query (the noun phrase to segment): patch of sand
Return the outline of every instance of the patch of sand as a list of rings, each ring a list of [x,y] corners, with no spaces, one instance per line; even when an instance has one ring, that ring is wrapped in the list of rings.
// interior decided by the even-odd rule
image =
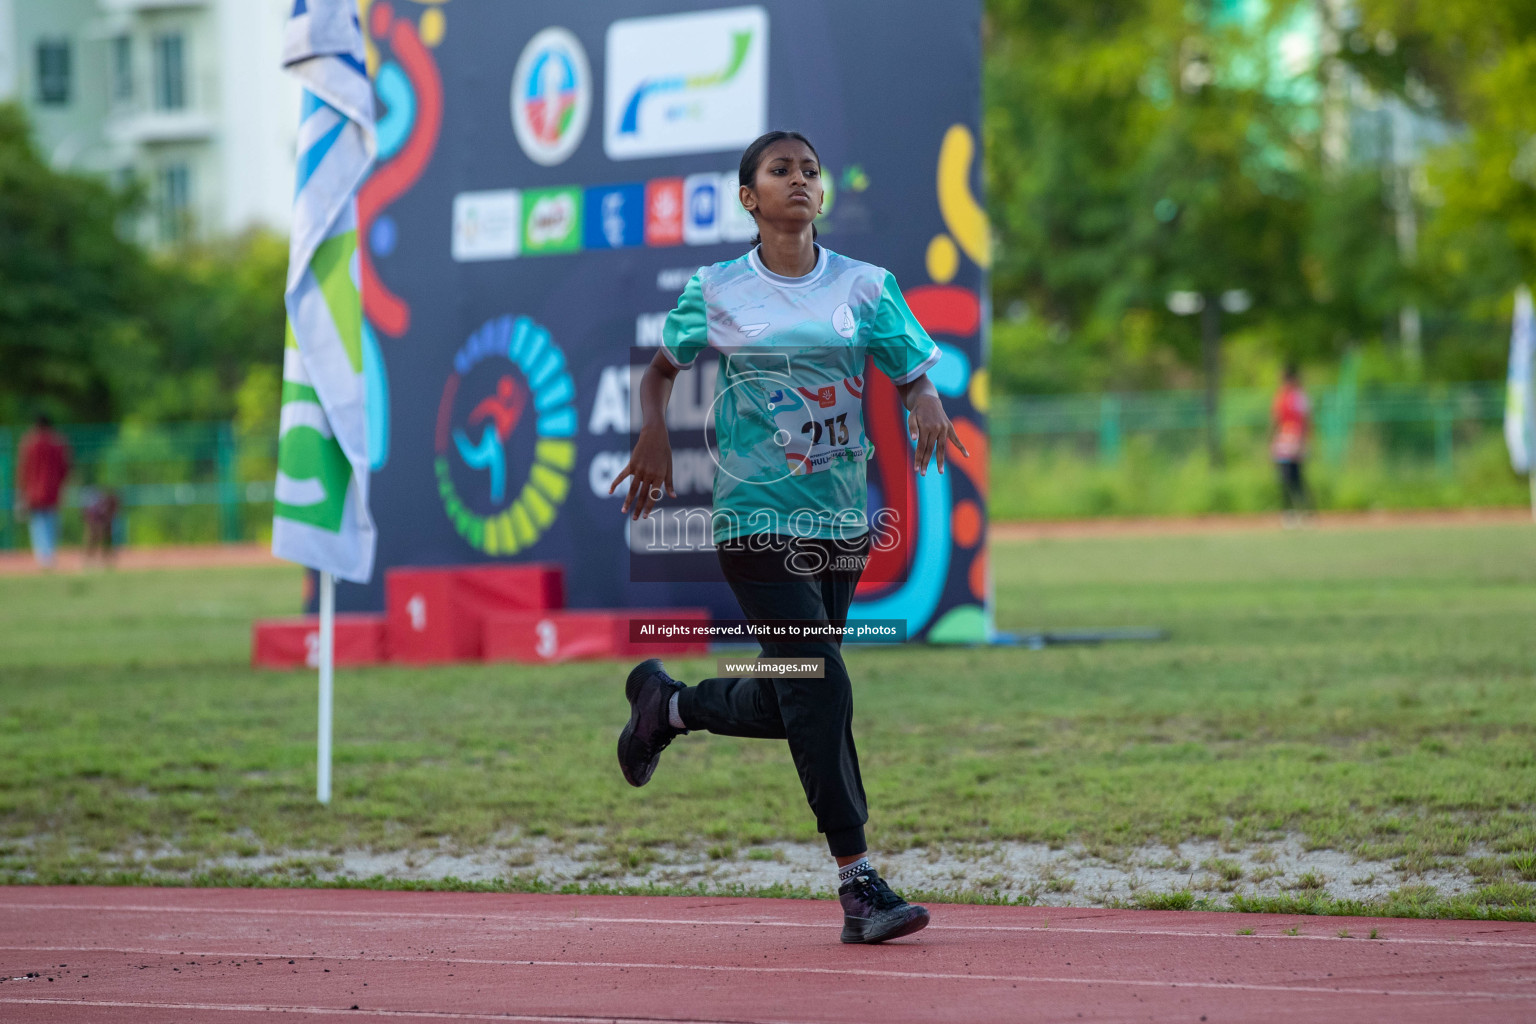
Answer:
[[[871,855],[879,871],[901,889],[984,892],[1046,905],[1095,906],[1136,899],[1138,894],[1188,891],[1214,896],[1237,892],[1259,896],[1320,889],[1337,898],[1372,899],[1407,885],[1425,885],[1446,897],[1471,891],[1479,884],[1460,862],[1413,875],[1391,862],[1361,860],[1339,851],[1307,849],[1300,836],[1287,836],[1279,841],[1232,850],[1215,841],[1190,841],[1175,847],[1145,847],[1112,862],[1080,848],[1013,842],[919,848]],[[568,884],[638,887],[654,884],[705,889],[799,887],[831,895],[834,875],[826,849],[818,843],[777,842],[747,848],[659,847],[628,850],[638,864],[617,861],[612,844],[596,841],[561,843],[545,837],[508,836],[486,849],[458,850],[445,841],[435,849],[385,852],[352,849],[337,855],[291,851],[280,854],[223,858],[220,867],[258,874],[308,864],[317,879],[463,880],[538,879],[557,887]]]

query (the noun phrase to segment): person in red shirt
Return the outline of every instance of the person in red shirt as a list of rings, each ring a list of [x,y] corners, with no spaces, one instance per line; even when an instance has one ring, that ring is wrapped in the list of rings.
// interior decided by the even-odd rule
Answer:
[[[1300,386],[1298,369],[1294,363],[1285,367],[1283,383],[1273,402],[1271,412],[1271,456],[1277,467],[1280,482],[1283,514],[1288,524],[1294,523],[1309,504],[1303,473],[1303,467],[1311,416],[1308,398]]]
[[[16,484],[18,512],[28,519],[32,548],[36,561],[45,568],[53,568],[59,535],[59,505],[64,482],[70,470],[70,455],[68,446],[54,429],[48,416],[40,414],[20,441]]]

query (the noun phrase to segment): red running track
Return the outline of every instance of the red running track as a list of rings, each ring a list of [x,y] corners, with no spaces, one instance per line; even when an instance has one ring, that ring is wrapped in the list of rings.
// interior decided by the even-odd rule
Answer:
[[[1536,1021],[1536,924],[940,905],[928,930],[884,947],[842,946],[838,906],[828,901],[417,893],[313,890],[205,890],[23,887],[0,889],[0,1020],[8,1022],[176,1022],[341,1021],[736,1022],[1079,1021]]]

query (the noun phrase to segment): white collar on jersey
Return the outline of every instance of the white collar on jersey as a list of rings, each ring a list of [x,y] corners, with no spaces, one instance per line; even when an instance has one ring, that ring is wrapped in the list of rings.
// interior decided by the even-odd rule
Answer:
[[[760,258],[760,246],[754,247],[748,254],[748,264],[758,276],[769,283],[782,287],[795,288],[810,286],[820,277],[827,263],[825,251],[820,245],[812,243],[816,254],[816,264],[809,273],[800,277],[789,277],[777,274],[767,269]]]

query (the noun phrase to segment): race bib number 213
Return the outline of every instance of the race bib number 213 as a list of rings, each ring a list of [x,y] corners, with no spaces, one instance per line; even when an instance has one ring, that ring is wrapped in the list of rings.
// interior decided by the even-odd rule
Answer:
[[[862,426],[862,376],[852,376],[835,383],[815,387],[795,386],[773,391],[768,398],[779,431],[775,440],[783,446],[784,455],[793,474],[800,475],[825,470],[839,460],[863,461],[867,455]]]

